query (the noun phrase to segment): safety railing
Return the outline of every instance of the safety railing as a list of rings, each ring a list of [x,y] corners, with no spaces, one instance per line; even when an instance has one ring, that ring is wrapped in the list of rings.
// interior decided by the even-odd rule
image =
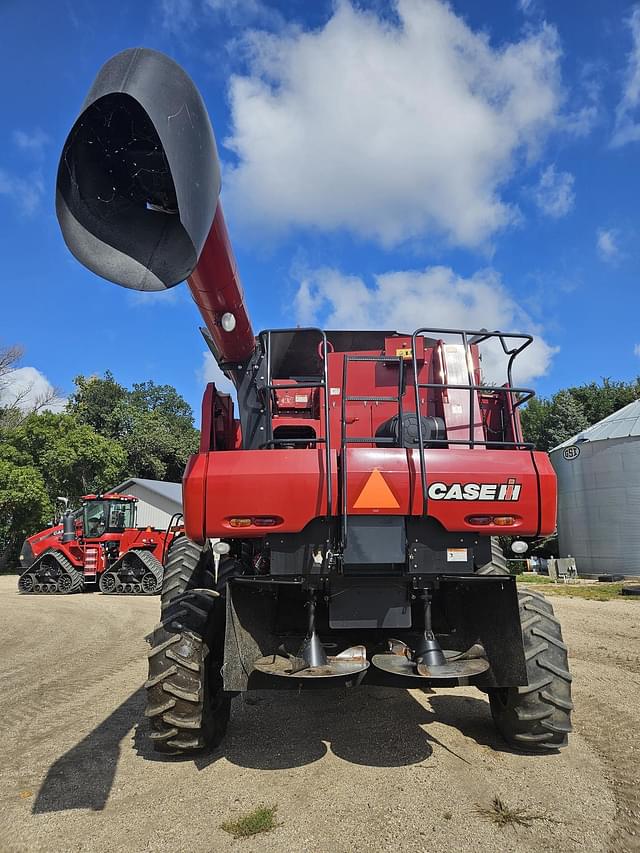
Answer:
[[[468,383],[450,383],[446,381],[438,382],[419,382],[418,361],[413,357],[413,372],[418,436],[421,486],[423,498],[423,514],[427,514],[428,493],[425,454],[425,440],[420,408],[420,391],[434,389],[442,391],[456,390],[469,391],[469,439],[439,438],[427,438],[429,447],[459,445],[472,448],[476,446],[505,449],[532,449],[535,445],[523,441],[516,410],[536,394],[532,389],[513,386],[512,374],[514,361],[533,341],[533,337],[528,334],[481,330],[477,331],[461,329],[433,328],[421,327],[412,334],[412,354],[416,352],[417,336],[428,336],[436,339],[443,345],[442,336],[458,336],[462,343]],[[513,440],[502,440],[496,441],[477,439],[475,435],[474,410],[475,395],[481,393],[504,394],[511,423],[511,433]],[[474,381],[470,346],[478,346],[491,338],[499,340],[502,350],[508,357],[506,386],[484,385]],[[518,346],[508,346],[507,340],[522,341]]]
[[[316,446],[320,444],[324,445],[327,488],[327,517],[333,514],[333,485],[331,465],[329,396],[328,389],[328,348],[326,332],[313,326],[261,331],[260,336],[266,356],[265,384],[261,386],[265,392],[265,402],[267,438],[260,448],[277,448],[294,444],[307,445],[312,444]],[[273,395],[275,391],[320,388],[324,390],[323,405],[324,436],[298,438],[274,438],[273,429]],[[275,336],[296,333],[316,332],[320,338],[320,348],[322,363],[322,373],[316,378],[306,378],[299,381],[273,383],[272,341]]]

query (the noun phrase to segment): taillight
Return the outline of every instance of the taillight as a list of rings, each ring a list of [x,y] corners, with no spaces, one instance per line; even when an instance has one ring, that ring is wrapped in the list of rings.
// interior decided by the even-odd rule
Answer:
[[[274,516],[257,516],[253,517],[231,517],[228,521],[229,526],[235,528],[244,528],[252,526],[257,527],[272,527],[282,523],[282,518]]]
[[[262,527],[275,526],[282,520],[275,517],[253,517],[253,524],[256,526]]]
[[[468,524],[475,526],[486,526],[490,525],[501,526],[512,526],[517,524],[517,518],[513,516],[484,516],[469,516],[465,519]]]

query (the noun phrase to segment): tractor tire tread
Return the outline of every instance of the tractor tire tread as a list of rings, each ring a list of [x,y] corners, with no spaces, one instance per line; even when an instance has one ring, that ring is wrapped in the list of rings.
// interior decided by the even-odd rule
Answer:
[[[553,607],[539,594],[527,590],[518,592],[520,614],[528,682],[526,686],[506,688],[490,688],[489,693],[491,711],[498,730],[510,746],[528,751],[541,751],[556,750],[565,746],[572,728],[570,716],[573,705],[571,698],[571,679],[567,657],[567,648],[563,641],[560,624],[553,614]],[[535,611],[536,622],[528,618],[531,611]]]
[[[225,733],[229,713],[230,699],[224,694],[220,672],[224,633],[224,602],[213,588],[207,588],[213,581],[213,556],[207,543],[203,548],[182,535],[171,544],[166,558],[164,582],[161,597],[161,620],[152,633],[152,649],[149,655],[149,677],[147,683],[147,712],[152,730],[151,736],[155,750],[162,753],[180,754],[217,745]]]

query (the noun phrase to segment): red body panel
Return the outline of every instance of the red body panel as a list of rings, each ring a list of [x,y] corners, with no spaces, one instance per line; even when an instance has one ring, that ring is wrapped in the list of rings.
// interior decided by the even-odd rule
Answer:
[[[324,454],[321,450],[257,450],[208,454],[205,501],[191,501],[193,471],[202,469],[202,461],[195,461],[185,476],[184,500],[186,534],[201,542],[204,537],[220,537],[240,534],[244,537],[262,537],[268,531],[299,532],[310,520],[326,515],[327,497],[327,485]],[[283,521],[267,529],[253,525],[236,530],[228,523],[231,517],[278,517]],[[337,458],[334,452],[332,461],[333,493],[337,493]],[[201,522],[204,507],[204,526]]]
[[[191,458],[184,480],[184,509],[187,534],[201,543],[205,538],[239,535],[246,537],[264,536],[266,530],[256,526],[234,529],[229,523],[230,517],[273,516],[282,519],[272,530],[298,532],[313,519],[326,515],[326,485],[323,453],[319,450],[256,450],[221,453],[197,454]],[[449,531],[478,532],[487,535],[514,533],[526,536],[547,535],[555,530],[556,480],[546,454],[526,451],[455,448],[425,451],[428,487],[438,496],[428,499],[428,515],[436,519]],[[423,511],[418,450],[408,451],[398,448],[348,448],[347,453],[347,509],[349,515],[422,515]],[[380,473],[397,502],[395,507],[384,501],[377,508],[371,500],[365,507],[355,507],[374,469]],[[467,520],[470,516],[514,516],[515,524],[510,527],[472,524]],[[337,494],[337,455],[332,453],[333,492]]]

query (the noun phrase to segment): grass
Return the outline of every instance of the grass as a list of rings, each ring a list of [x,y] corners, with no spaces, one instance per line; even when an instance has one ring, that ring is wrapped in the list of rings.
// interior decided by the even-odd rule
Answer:
[[[547,584],[553,582],[551,578],[547,576],[542,575],[526,574],[521,574],[516,576],[517,582],[520,583]]]
[[[221,824],[220,828],[231,835],[236,839],[248,837],[269,831],[280,825],[276,822],[275,815],[278,806],[260,806],[252,811],[233,820],[228,820]]]
[[[498,796],[494,796],[490,806],[486,806],[476,805],[475,810],[477,814],[502,828],[506,826],[520,826],[529,827],[534,820],[543,819],[542,815],[532,813],[522,808],[512,808],[508,806]]]
[[[599,601],[624,600],[625,601],[640,601],[640,596],[627,596],[620,594],[624,583],[565,584],[555,584],[547,582],[544,587],[544,593],[552,595],[565,596],[590,600]]]

